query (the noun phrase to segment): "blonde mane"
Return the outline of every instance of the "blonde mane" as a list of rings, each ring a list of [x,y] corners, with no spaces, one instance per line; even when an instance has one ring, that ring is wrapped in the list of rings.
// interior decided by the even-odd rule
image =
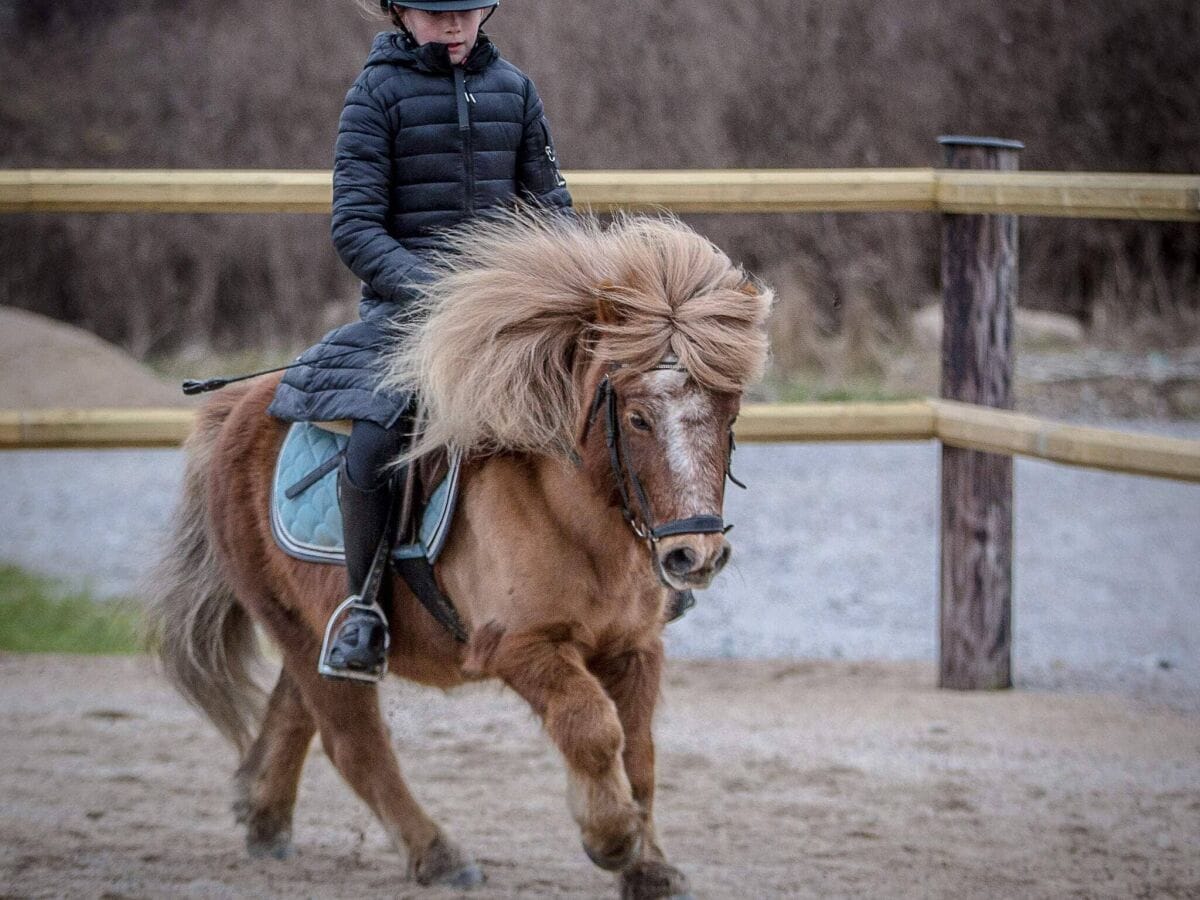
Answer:
[[[569,452],[581,403],[573,373],[582,353],[638,371],[648,371],[671,351],[699,384],[716,391],[737,392],[762,375],[768,351],[764,324],[773,299],[770,291],[756,285],[717,248],[674,217],[621,216],[605,228],[593,217],[570,217],[522,209],[475,221],[449,233],[448,249],[436,262],[439,277],[423,290],[414,324],[400,330],[395,348],[385,356],[384,386],[418,393],[429,417],[414,456],[443,445],[471,452],[520,451],[558,455]]]

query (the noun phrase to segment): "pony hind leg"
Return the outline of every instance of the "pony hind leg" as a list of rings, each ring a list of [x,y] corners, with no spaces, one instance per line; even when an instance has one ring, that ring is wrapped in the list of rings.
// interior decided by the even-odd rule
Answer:
[[[316,727],[315,721],[304,705],[300,692],[285,668],[281,673],[269,700],[258,736],[245,755],[235,777],[235,799],[233,807],[237,821],[247,827],[246,844],[251,857],[286,859],[292,855],[292,819],[300,776]]]
[[[409,791],[390,743],[389,733],[379,708],[377,687],[325,680],[316,674],[315,662],[304,654],[289,656],[288,665],[320,734],[325,753],[347,783],[371,809],[397,845],[406,848],[409,875],[422,885],[437,884],[469,889],[483,882],[483,873],[470,856],[449,839]]]

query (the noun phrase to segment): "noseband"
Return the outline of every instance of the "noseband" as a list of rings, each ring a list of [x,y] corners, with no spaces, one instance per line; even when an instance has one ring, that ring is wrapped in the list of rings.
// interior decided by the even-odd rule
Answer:
[[[624,434],[620,426],[617,391],[612,381],[611,371],[602,377],[596,389],[589,411],[582,438],[584,442],[598,414],[604,409],[605,437],[612,471],[618,486],[624,519],[639,538],[646,541],[653,547],[663,538],[683,534],[708,534],[728,532],[733,526],[725,524],[721,515],[705,514],[673,520],[656,526],[649,500],[637,473],[628,467],[629,455]],[[731,425],[729,433],[729,448],[726,460],[725,476],[738,486],[745,489],[746,485],[733,476],[730,467],[735,444]],[[667,355],[652,371],[668,370],[686,372],[673,355]]]

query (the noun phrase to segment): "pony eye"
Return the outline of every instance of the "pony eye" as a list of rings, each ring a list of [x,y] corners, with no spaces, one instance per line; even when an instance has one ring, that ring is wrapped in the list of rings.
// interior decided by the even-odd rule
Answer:
[[[651,425],[643,415],[635,411],[629,414],[629,423],[636,429],[642,431],[651,431]]]

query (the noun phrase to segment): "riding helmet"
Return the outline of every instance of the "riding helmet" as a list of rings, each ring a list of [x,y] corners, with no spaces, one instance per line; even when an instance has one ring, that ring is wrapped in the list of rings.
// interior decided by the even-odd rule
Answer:
[[[430,12],[464,11],[498,6],[501,0],[380,0],[380,6],[386,13],[393,7],[408,7]]]

